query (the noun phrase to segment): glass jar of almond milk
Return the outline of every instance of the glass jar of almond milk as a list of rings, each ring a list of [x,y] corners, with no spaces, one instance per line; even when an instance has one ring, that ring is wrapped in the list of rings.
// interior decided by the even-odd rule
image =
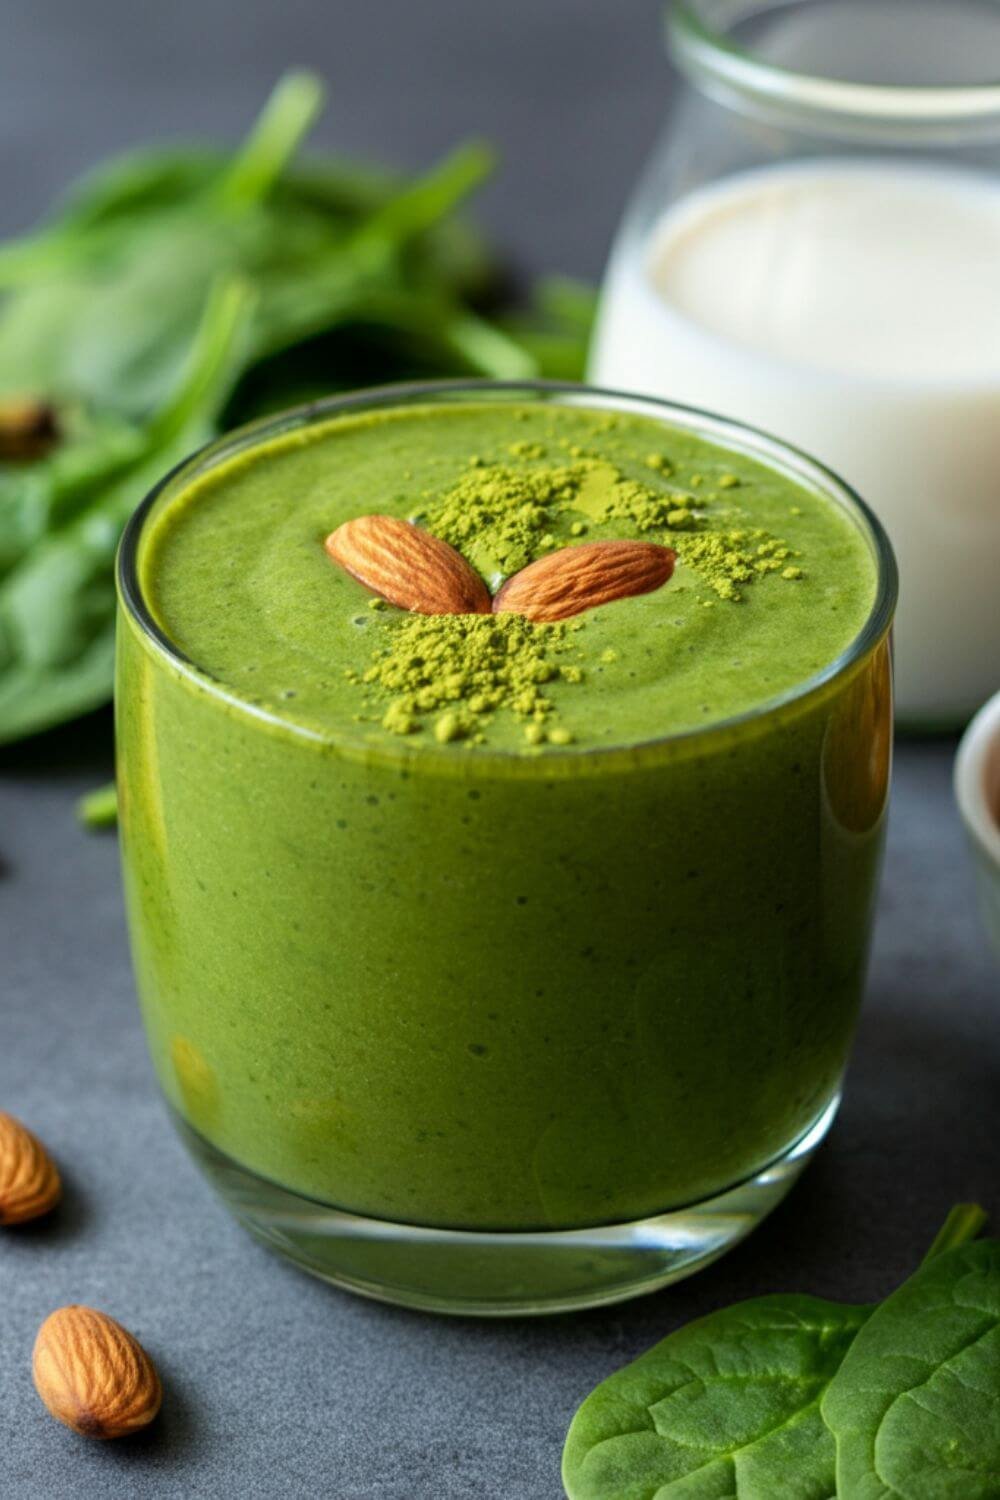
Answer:
[[[597,383],[671,398],[745,420],[813,453],[857,487],[885,522],[900,561],[901,589],[896,638],[899,717],[911,729],[957,726],[1000,686],[1000,2],[988,0],[675,0],[668,17],[669,51],[684,77],[666,134],[641,180],[608,265],[590,374]]]

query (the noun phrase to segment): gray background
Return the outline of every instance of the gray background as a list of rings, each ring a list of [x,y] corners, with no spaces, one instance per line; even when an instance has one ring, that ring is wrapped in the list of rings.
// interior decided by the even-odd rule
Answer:
[[[244,1236],[215,1203],[166,1126],[143,1048],[128,965],[114,837],[86,836],[73,821],[74,797],[110,774],[110,721],[101,714],[73,729],[0,754],[0,1105],[30,1121],[59,1157],[67,1176],[67,1201],[52,1220],[0,1238],[0,1494],[7,1500],[118,1496],[335,1497],[339,1500],[556,1500],[561,1442],[572,1410],[598,1380],[679,1323],[739,1297],[795,1288],[855,1301],[880,1297],[911,1269],[952,1202],[973,1196],[1000,1214],[1000,1020],[997,977],[975,916],[970,871],[950,794],[951,742],[905,745],[898,756],[893,820],[870,992],[842,1114],[829,1143],[792,1198],[743,1248],[693,1281],[619,1309],[532,1323],[435,1320],[342,1296],[273,1259]],[[307,61],[328,75],[333,95],[322,142],[421,166],[466,133],[484,134],[504,149],[504,173],[483,198],[480,215],[527,267],[598,274],[622,200],[657,127],[670,85],[658,46],[658,8],[641,0],[372,0],[361,6],[302,0],[237,5],[205,0],[150,6],[131,0],[6,0],[0,28],[0,230],[26,226],[67,179],[101,153],[146,137],[209,131],[236,137],[285,63]],[[88,1445],[48,1420],[31,1389],[30,1348],[40,1319],[67,1300],[111,1309],[147,1343],[166,1377],[164,1416],[148,1436],[121,1446]]]

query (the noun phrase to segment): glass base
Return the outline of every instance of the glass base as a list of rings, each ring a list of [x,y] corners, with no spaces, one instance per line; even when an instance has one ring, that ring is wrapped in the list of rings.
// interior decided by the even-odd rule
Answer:
[[[307,1271],[351,1292],[416,1309],[453,1314],[505,1316],[567,1311],[617,1302],[659,1289],[708,1265],[746,1237],[784,1199],[828,1132],[840,1103],[837,1095],[804,1135],[758,1174],[710,1199],[639,1221],[563,1231],[484,1232],[437,1229],[364,1217],[334,1208],[274,1185],[225,1156],[174,1113],[181,1137],[231,1211],[255,1237]]]

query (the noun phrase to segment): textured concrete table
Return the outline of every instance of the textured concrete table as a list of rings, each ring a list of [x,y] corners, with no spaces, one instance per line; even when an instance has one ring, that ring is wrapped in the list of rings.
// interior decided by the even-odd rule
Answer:
[[[823,1152],[789,1202],[742,1249],[691,1282],[619,1309],[532,1323],[434,1320],[342,1296],[269,1257],[226,1217],[166,1126],[143,1048],[126,952],[114,837],[87,836],[73,822],[74,797],[110,774],[110,723],[101,715],[83,726],[0,755],[0,1103],[36,1126],[67,1170],[67,1201],[52,1222],[0,1236],[0,1495],[5,1500],[315,1497],[366,1500],[556,1500],[561,1439],[575,1405],[601,1377],[679,1323],[738,1297],[794,1288],[854,1300],[878,1297],[909,1271],[953,1200],[975,1196],[1000,1216],[1000,985],[975,916],[970,872],[949,790],[951,744],[906,745],[898,758],[895,805],[870,992],[842,1116]],[[331,77],[335,97],[324,140],[421,164],[468,130],[496,138],[507,152],[506,172],[483,213],[529,266],[597,273],[624,192],[658,118],[667,81],[654,44],[657,7],[642,0],[509,0],[501,8],[462,0],[386,0],[368,7],[182,0],[153,12],[121,0],[42,0],[5,15],[0,69],[0,228],[25,224],[61,182],[101,151],[157,131],[239,130],[283,62],[312,61]],[[149,1436],[120,1447],[85,1444],[46,1418],[30,1386],[30,1350],[37,1324],[52,1307],[74,1299],[109,1308],[145,1340],[166,1377],[164,1416]]]

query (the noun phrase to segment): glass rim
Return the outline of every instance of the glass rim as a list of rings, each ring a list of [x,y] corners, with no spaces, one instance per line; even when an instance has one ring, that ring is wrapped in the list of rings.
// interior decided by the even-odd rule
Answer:
[[[733,716],[628,743],[588,747],[546,748],[544,755],[530,756],[519,749],[476,748],[475,763],[492,762],[551,770],[556,763],[579,766],[624,756],[633,759],[651,751],[726,734],[797,705],[817,695],[877,647],[890,628],[898,596],[898,571],[891,543],[879,519],[852,486],[807,453],[758,428],[697,407],[581,383],[544,380],[495,380],[470,378],[389,384],[323,398],[257,419],[207,443],[169,470],[138,505],[124,528],[118,548],[115,573],[120,604],[148,643],[180,674],[236,711],[296,737],[374,762],[411,766],[417,757],[428,770],[452,756],[427,756],[402,736],[397,744],[366,744],[338,730],[318,731],[241,696],[188,656],[158,624],[143,593],[138,563],[145,526],[160,499],[173,487],[200,477],[221,463],[282,434],[318,425],[348,414],[464,399],[541,398],[594,410],[650,416],[729,447],[817,489],[844,509],[865,537],[876,568],[876,586],[871,608],[858,632],[837,656],[805,680]]]
[[[668,0],[666,15],[667,47],[678,66],[692,79],[757,102],[818,117],[901,130],[914,137],[952,129],[974,134],[1000,132],[1000,79],[984,79],[981,83],[903,84],[871,84],[801,72],[772,63],[735,41],[727,28],[736,21],[766,12],[773,0],[728,0],[731,12],[727,25],[720,20],[721,0]]]

